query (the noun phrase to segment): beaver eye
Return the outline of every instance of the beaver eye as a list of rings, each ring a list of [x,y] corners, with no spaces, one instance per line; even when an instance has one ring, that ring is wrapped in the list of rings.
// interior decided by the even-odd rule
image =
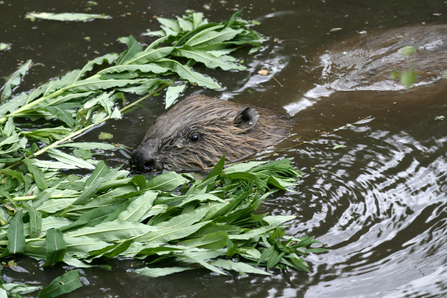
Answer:
[[[190,141],[193,142],[198,142],[200,139],[200,135],[198,133],[194,133],[190,135]]]

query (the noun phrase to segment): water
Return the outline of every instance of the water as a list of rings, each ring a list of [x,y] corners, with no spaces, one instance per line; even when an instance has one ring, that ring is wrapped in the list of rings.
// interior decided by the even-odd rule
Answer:
[[[260,211],[275,214],[299,214],[287,232],[296,236],[305,234],[314,235],[329,248],[329,253],[310,256],[311,273],[288,271],[273,271],[271,277],[248,275],[217,276],[204,270],[154,279],[132,275],[130,268],[140,265],[137,260],[107,260],[114,270],[110,272],[99,269],[81,270],[83,287],[67,297],[208,297],[212,295],[229,297],[447,297],[447,178],[447,120],[435,120],[437,116],[447,116],[447,86],[445,81],[408,91],[379,92],[375,91],[337,91],[327,96],[315,87],[322,82],[319,58],[330,47],[362,32],[405,25],[447,21],[447,10],[444,1],[283,1],[205,1],[212,9],[204,10],[204,1],[100,2],[90,12],[112,14],[113,20],[79,23],[30,22],[22,18],[27,11],[83,12],[84,3],[68,1],[3,1],[0,5],[1,29],[1,42],[13,43],[9,52],[0,52],[1,76],[7,76],[16,68],[17,60],[31,59],[44,65],[34,67],[25,80],[24,90],[72,69],[81,67],[87,60],[106,53],[123,51],[123,47],[114,39],[131,34],[137,36],[148,28],[157,29],[152,15],[168,17],[182,13],[188,8],[203,12],[213,21],[227,20],[232,13],[231,8],[244,8],[243,17],[263,22],[255,28],[271,38],[262,52],[253,57],[240,53],[249,67],[248,71],[237,73],[209,72],[224,86],[224,90],[209,91],[205,94],[239,102],[279,108],[293,106],[294,134],[303,140],[318,139],[286,151],[276,157],[292,157],[294,165],[305,173],[305,179],[290,192],[280,194],[264,203]],[[83,140],[95,140],[100,131],[108,130],[116,135],[113,141],[132,146],[140,141],[147,127],[163,110],[162,104],[153,99],[122,121],[114,121],[83,136]],[[32,259],[17,257],[18,267],[2,270],[3,278],[9,282],[23,282],[45,285],[64,272],[62,266],[43,269]],[[260,68],[269,68],[277,81],[256,74]],[[291,139],[282,146],[300,143]]]

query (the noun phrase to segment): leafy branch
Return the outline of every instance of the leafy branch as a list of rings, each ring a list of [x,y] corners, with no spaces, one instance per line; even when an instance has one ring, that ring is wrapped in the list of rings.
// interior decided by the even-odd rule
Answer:
[[[123,92],[150,96],[167,88],[167,97],[166,106],[171,105],[189,83],[213,89],[222,87],[212,79],[194,70],[191,65],[197,63],[202,64],[209,68],[220,68],[224,70],[242,70],[246,67],[237,64],[234,57],[227,55],[245,44],[255,45],[253,49],[258,49],[263,39],[258,33],[248,27],[248,22],[238,19],[239,11],[227,22],[217,23],[208,23],[201,13],[192,13],[175,21],[167,19],[159,18],[162,30],[147,34],[161,37],[144,49],[133,36],[123,39],[127,44],[128,49],[120,54],[108,54],[88,62],[83,68],[72,71],[62,77],[51,81],[28,93],[23,92],[13,97],[12,90],[20,83],[20,79],[32,65],[30,60],[20,68],[3,87],[1,99],[5,101],[0,107],[0,122],[2,126],[0,144],[0,168],[9,163],[21,162],[25,156],[37,156],[112,118],[120,119],[123,112],[137,103],[125,106]],[[28,129],[23,122],[23,117],[35,121],[41,119],[58,121],[47,122],[44,128],[37,128]],[[173,85],[177,77],[184,81],[180,85]],[[123,102],[120,109],[119,101]]]

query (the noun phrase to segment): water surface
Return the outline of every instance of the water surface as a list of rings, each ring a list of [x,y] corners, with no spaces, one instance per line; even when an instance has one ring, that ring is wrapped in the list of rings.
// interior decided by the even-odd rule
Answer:
[[[224,86],[223,90],[207,91],[207,95],[239,102],[277,108],[294,106],[295,136],[279,147],[297,143],[293,138],[300,136],[302,140],[319,139],[278,154],[274,158],[292,157],[294,165],[305,173],[305,179],[290,192],[280,194],[264,203],[260,211],[275,214],[299,214],[287,232],[298,237],[309,233],[328,245],[329,253],[310,256],[311,273],[273,270],[271,277],[232,274],[228,276],[218,276],[203,270],[154,279],[133,275],[131,268],[140,265],[136,260],[104,260],[114,269],[110,272],[99,269],[80,270],[84,286],[67,297],[208,297],[213,294],[222,297],[445,297],[447,293],[447,120],[435,120],[437,116],[447,116],[447,81],[406,91],[336,91],[331,94],[317,93],[310,97],[308,92],[322,82],[319,59],[332,45],[361,34],[398,26],[447,21],[447,11],[445,1],[337,1],[333,0],[319,1],[192,1],[99,1],[90,12],[110,14],[112,19],[81,23],[32,22],[22,17],[28,11],[84,12],[86,3],[80,1],[0,1],[1,41],[12,44],[11,50],[0,53],[1,77],[10,75],[20,62],[30,59],[43,65],[35,66],[25,80],[24,90],[75,68],[100,55],[125,50],[115,39],[132,34],[137,37],[148,28],[158,29],[153,16],[171,17],[188,9],[203,11],[210,20],[217,22],[230,17],[234,9],[244,8],[243,18],[261,21],[256,29],[270,38],[259,55],[249,56],[242,50],[238,55],[244,58],[249,69],[243,72],[208,72]],[[83,136],[81,140],[95,140],[100,131],[111,131],[115,137],[112,141],[132,146],[138,144],[149,124],[163,112],[163,104],[155,99],[146,102],[142,108],[127,115],[124,120],[111,122]],[[46,285],[64,272],[65,266],[44,269],[34,260],[18,257],[18,267],[2,270],[4,281]],[[256,75],[261,68],[269,68],[273,77]],[[150,43],[151,39],[143,37],[143,41]],[[189,87],[187,94],[197,90]]]

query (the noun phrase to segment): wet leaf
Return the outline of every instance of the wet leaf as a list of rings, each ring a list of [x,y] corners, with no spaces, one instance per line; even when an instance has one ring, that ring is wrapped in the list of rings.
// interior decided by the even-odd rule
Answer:
[[[91,150],[96,149],[107,150],[114,149],[117,147],[116,146],[112,144],[102,143],[90,142],[87,142],[83,143],[68,143],[57,146],[56,148],[59,147],[72,147],[85,150]]]
[[[51,106],[46,108],[46,110],[56,117],[58,119],[62,121],[70,127],[74,127],[75,121],[73,118],[73,114],[71,111],[67,110],[65,106],[63,105],[59,105],[61,106]]]
[[[8,230],[7,229],[8,243],[7,248],[10,254],[14,254],[23,253],[25,250],[25,238],[23,222],[22,218],[23,214],[23,210],[21,208],[14,216],[11,220]]]
[[[84,160],[63,152],[57,149],[49,149],[47,152],[50,157],[57,159],[57,160],[66,164],[71,165],[77,168],[82,168],[89,169],[93,170],[96,167],[91,163]]]
[[[32,65],[32,62],[33,61],[29,60],[24,64],[12,75],[11,76],[3,87],[2,86],[3,90],[0,96],[0,103],[4,103],[2,102],[12,96],[12,89],[20,84],[21,80],[21,79],[26,73]]]
[[[57,297],[63,294],[69,293],[83,286],[81,285],[79,273],[77,270],[72,270],[57,278],[52,281],[50,285],[41,290],[38,295],[38,298],[50,298]]]
[[[79,149],[75,149],[74,151],[73,149],[73,153],[77,158],[86,159],[90,159],[92,156],[92,154],[90,150]]]
[[[337,145],[336,144],[333,148],[333,149],[337,149],[345,147],[345,145],[341,144]]]
[[[220,259],[216,261],[211,263],[213,265],[227,270],[231,270],[242,273],[249,273],[265,275],[272,275],[264,270],[259,269],[248,264],[241,262],[237,262],[237,263],[230,260],[222,259]]]
[[[417,49],[413,46],[406,46],[402,48],[402,55],[404,56],[408,56],[414,54],[415,54]]]
[[[43,171],[38,167],[30,163],[31,162],[27,159],[26,158],[25,163],[29,172],[31,172],[33,174],[34,180],[39,188],[39,189],[44,190],[48,188],[44,175]]]
[[[40,19],[60,21],[80,21],[85,22],[90,21],[96,19],[110,19],[111,17],[107,15],[94,14],[78,13],[58,13],[40,12],[38,13],[34,12],[32,13],[27,13],[25,17],[32,20],[36,19]]]
[[[154,278],[168,275],[185,271],[193,269],[194,268],[180,267],[172,267],[156,268],[152,268],[147,267],[143,268],[134,270],[135,273],[147,276]]]
[[[157,196],[157,193],[149,191],[147,191],[132,201],[128,207],[124,211],[119,214],[118,219],[119,220],[131,222],[136,222],[140,221],[143,216],[150,210],[153,205],[153,203]]]
[[[181,175],[174,172],[167,172],[169,173],[164,173],[153,178],[147,182],[147,188],[153,190],[167,191],[171,191],[182,185],[187,182],[188,182],[188,179],[187,179]]]
[[[119,58],[116,63],[116,65],[119,65],[124,64],[138,53],[142,51],[143,48],[133,36],[129,36],[127,46],[128,44],[128,49],[120,54]]]
[[[29,216],[29,226],[30,230],[29,234],[30,238],[37,238],[40,234],[42,230],[42,214],[35,209],[32,205],[27,203],[23,203],[24,207],[27,209]]]
[[[169,59],[160,59],[159,62],[162,66],[169,68],[174,72],[175,72],[183,79],[187,80],[191,83],[195,83],[200,86],[205,87],[212,89],[217,89],[222,87],[212,79],[192,70],[190,67],[186,66],[175,60]]]
[[[194,61],[203,63],[206,66],[213,69],[218,67],[224,70],[245,70],[246,68],[245,66],[241,66],[234,63],[230,61],[226,61],[224,57],[217,57],[212,55],[205,51],[192,48],[192,47],[185,46],[180,49],[177,49],[172,52],[172,55],[177,56],[184,57],[189,59],[193,59]]]
[[[113,134],[104,132],[101,132],[98,137],[99,140],[106,140],[111,139],[113,138]]]
[[[174,101],[178,98],[181,92],[185,89],[186,85],[187,84],[181,84],[183,85],[173,86],[172,85],[168,87],[166,93],[165,108],[167,108],[171,106]]]
[[[417,76],[417,72],[413,70],[405,70],[401,75],[401,83],[406,87],[404,88],[409,89],[411,86],[416,80]]]
[[[62,261],[65,255],[67,248],[62,232],[60,230],[52,228],[47,231],[46,236],[46,261],[44,266],[49,266],[58,262]]]

